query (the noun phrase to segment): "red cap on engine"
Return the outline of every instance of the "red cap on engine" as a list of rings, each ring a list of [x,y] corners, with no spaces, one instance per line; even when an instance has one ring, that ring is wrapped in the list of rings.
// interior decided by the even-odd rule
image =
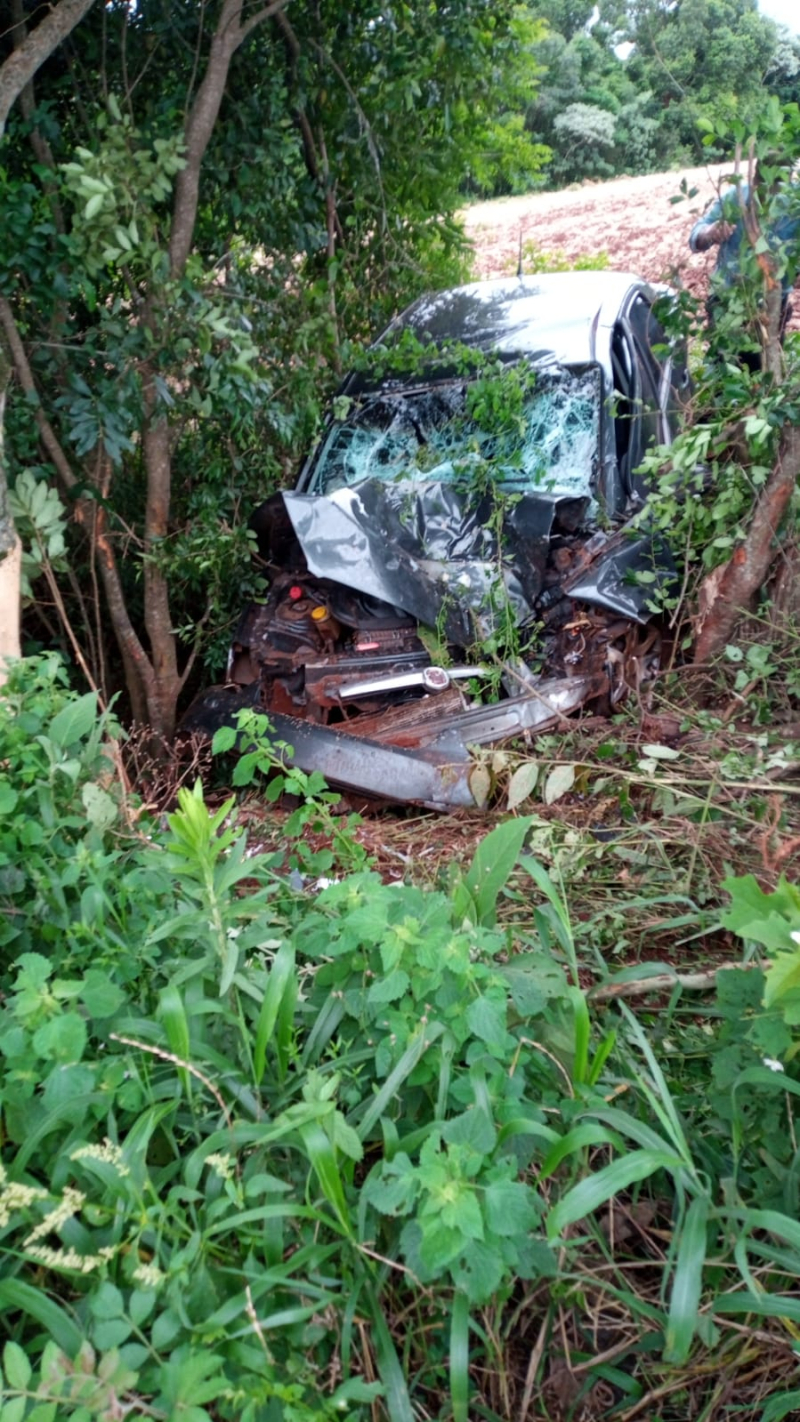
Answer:
[[[288,594],[289,598],[293,601],[299,601],[304,595],[304,590],[298,585],[294,585],[290,587]]]

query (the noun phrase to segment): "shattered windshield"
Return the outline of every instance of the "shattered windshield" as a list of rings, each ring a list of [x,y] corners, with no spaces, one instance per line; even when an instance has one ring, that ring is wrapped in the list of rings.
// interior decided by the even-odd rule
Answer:
[[[353,402],[344,420],[334,423],[319,449],[309,486],[310,492],[326,494],[367,481],[457,484],[488,477],[507,490],[523,493],[540,493],[558,497],[585,497],[593,494],[600,442],[601,385],[598,367],[532,373],[516,416],[500,425],[474,396],[475,387],[461,382],[367,396]]]

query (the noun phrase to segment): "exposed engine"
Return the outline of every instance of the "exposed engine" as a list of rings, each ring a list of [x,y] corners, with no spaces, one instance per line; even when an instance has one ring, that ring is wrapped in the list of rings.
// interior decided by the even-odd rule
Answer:
[[[374,713],[385,707],[389,694],[394,703],[449,684],[450,677],[431,677],[430,656],[418,635],[416,619],[367,595],[304,575],[277,573],[264,605],[251,604],[242,616],[233,641],[229,664],[229,679],[240,687],[261,679],[263,707],[324,723],[347,720],[358,703],[359,712]]]

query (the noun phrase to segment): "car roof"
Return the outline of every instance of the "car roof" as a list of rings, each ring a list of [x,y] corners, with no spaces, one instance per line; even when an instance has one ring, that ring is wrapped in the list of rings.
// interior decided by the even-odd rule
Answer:
[[[566,365],[580,365],[595,360],[606,366],[613,325],[632,297],[640,291],[651,303],[660,292],[634,274],[609,271],[581,271],[552,273],[478,282],[420,298],[390,324],[376,345],[408,329],[437,343],[459,342],[479,350],[496,351],[501,355],[555,360]]]

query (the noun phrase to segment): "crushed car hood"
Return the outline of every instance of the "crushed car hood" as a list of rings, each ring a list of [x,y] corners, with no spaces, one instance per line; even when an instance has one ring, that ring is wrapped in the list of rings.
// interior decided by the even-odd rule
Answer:
[[[364,592],[415,617],[422,625],[435,628],[444,639],[462,647],[489,637],[506,609],[498,606],[497,581],[499,573],[516,624],[522,627],[536,620],[553,527],[568,533],[583,526],[587,499],[552,499],[539,495],[522,495],[505,510],[500,531],[492,520],[492,495],[476,500],[447,485],[387,485],[375,480],[328,495],[276,494],[261,506],[253,520],[262,556],[267,562],[287,568],[301,556],[310,574]],[[645,573],[662,585],[674,578],[674,564],[663,541],[643,530],[593,535],[593,558],[562,586],[573,597],[644,623],[652,616],[650,587],[637,584],[636,573]],[[293,537],[286,539],[287,516]]]
[[[462,646],[491,635],[497,615],[497,581],[499,575],[518,625],[534,619],[534,604],[541,591],[548,546],[559,505],[563,518],[579,517],[586,500],[555,500],[523,494],[503,515],[503,554],[492,519],[493,501],[490,494],[478,499],[441,484],[385,484],[372,479],[354,488],[341,489],[329,496],[284,494],[282,499],[310,573],[367,593],[414,616],[424,625],[437,628],[446,639]]]

